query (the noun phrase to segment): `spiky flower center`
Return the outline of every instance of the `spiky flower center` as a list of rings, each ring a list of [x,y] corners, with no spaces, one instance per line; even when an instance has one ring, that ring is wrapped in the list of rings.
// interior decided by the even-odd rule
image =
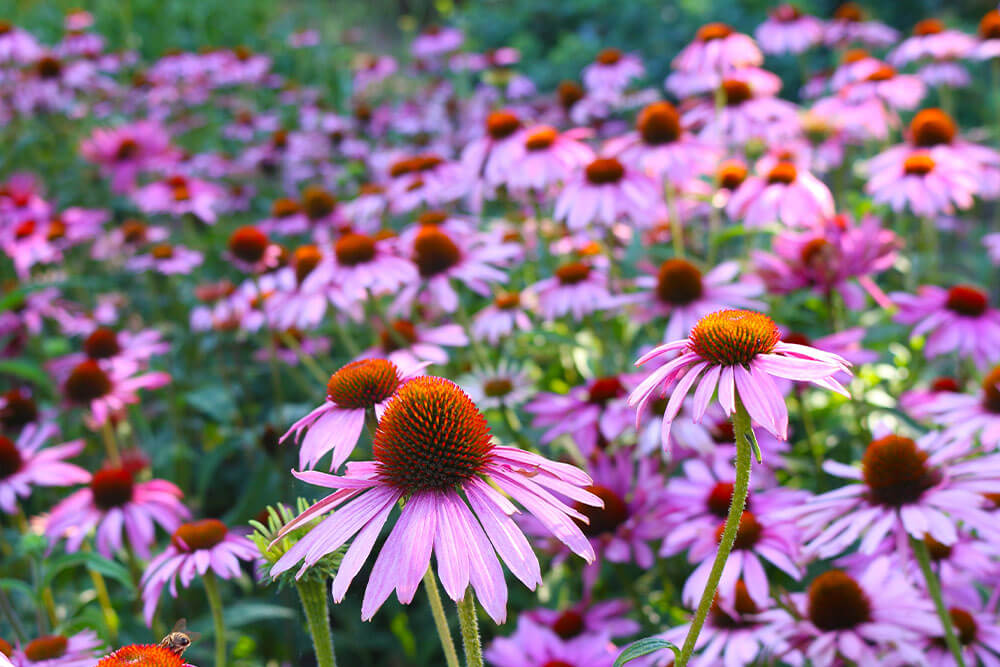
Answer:
[[[979,24],[979,34],[982,39],[1000,39],[1000,11],[995,9],[986,13],[982,18]]]
[[[571,639],[580,635],[585,629],[584,617],[575,610],[568,609],[561,613],[552,624],[552,630],[561,638],[565,640]]]
[[[974,643],[978,636],[978,625],[975,619],[969,612],[957,607],[952,607],[949,611],[950,616],[961,644],[966,645]]]
[[[586,180],[593,185],[601,185],[614,184],[620,182],[624,177],[625,173],[625,169],[621,162],[614,158],[597,158],[585,167]]]
[[[703,25],[699,28],[694,39],[701,42],[707,42],[719,39],[723,39],[731,35],[734,31],[732,27],[724,23],[718,22],[714,22]]]
[[[777,22],[788,23],[796,21],[802,17],[802,13],[799,8],[791,4],[784,4],[775,9],[771,14],[771,15]]]
[[[65,636],[59,635],[50,635],[38,638],[27,644],[24,649],[24,654],[27,659],[33,662],[38,662],[57,659],[65,655],[68,647],[68,640]]]
[[[116,332],[110,329],[101,327],[95,330],[88,336],[83,345],[84,351],[89,358],[94,359],[105,359],[113,357],[121,352],[121,349]]]
[[[0,409],[0,423],[4,428],[14,430],[22,428],[23,426],[36,420],[38,416],[38,406],[32,397],[15,388],[3,394],[4,405]]]
[[[845,2],[838,7],[834,12],[833,17],[838,20],[850,22],[859,22],[865,20],[865,13],[861,6],[855,2]]]
[[[301,212],[301,208],[295,200],[288,198],[279,198],[272,203],[271,214],[274,218],[288,218]]]
[[[752,616],[760,612],[757,605],[750,596],[746,586],[743,580],[738,580],[734,587],[734,594],[731,608],[739,617]],[[746,620],[734,618],[718,604],[717,596],[710,609],[710,619],[713,627],[724,629],[738,629],[752,624]]]
[[[601,50],[595,58],[595,62],[607,66],[614,65],[621,61],[623,54],[619,48],[609,47]]]
[[[926,491],[940,481],[940,473],[927,465],[928,454],[920,449],[912,439],[895,435],[889,435],[870,442],[862,459],[863,478],[868,487],[869,498],[873,502],[891,507],[898,507],[918,501]]]
[[[132,501],[134,493],[134,480],[133,475],[127,468],[104,468],[93,475],[90,485],[95,505],[100,509],[106,511],[114,508],[121,507]]]
[[[122,237],[125,243],[132,244],[137,244],[145,242],[148,236],[148,226],[140,220],[134,219],[128,219],[123,222],[121,227]]]
[[[763,533],[763,527],[752,512],[745,510],[741,515],[736,538],[732,548],[739,550],[750,550],[754,548],[759,541]],[[722,536],[725,528],[724,522],[718,526],[716,533],[716,541],[721,541]]]
[[[767,180],[768,184],[783,184],[788,185],[794,183],[797,177],[797,169],[794,163],[786,161],[782,161],[775,165],[770,171],[767,176]]]
[[[458,246],[446,232],[434,226],[425,226],[420,229],[414,241],[412,260],[417,266],[422,277],[429,278],[444,273],[461,261],[461,251]]]
[[[738,106],[749,100],[754,96],[751,87],[744,81],[733,79],[727,79],[722,82],[722,88],[727,106]]]
[[[169,244],[158,244],[151,248],[150,255],[157,260],[165,260],[172,259],[175,253],[173,247]]]
[[[380,335],[380,343],[383,350],[388,353],[407,347],[417,342],[418,336],[414,324],[407,320],[397,320],[391,324],[390,328],[383,331]]]
[[[741,185],[748,175],[748,169],[740,162],[731,160],[723,163],[718,170],[716,177],[720,188],[730,190],[734,190]]]
[[[12,440],[4,436],[0,436],[0,480],[5,479],[17,473],[22,469],[24,461],[20,451]]]
[[[374,238],[364,234],[350,232],[341,236],[334,244],[334,250],[338,263],[345,266],[355,266],[370,262],[376,257],[376,244]]]
[[[943,144],[950,144],[957,134],[957,128],[954,121],[947,113],[937,108],[923,109],[915,115],[910,124],[910,130],[913,143],[920,147],[931,147]]]
[[[489,459],[493,448],[487,421],[466,394],[452,382],[439,377],[421,376],[403,384],[389,403],[380,421],[374,438],[373,455],[381,475],[391,485],[408,492],[453,489],[478,474]]]
[[[920,20],[913,28],[913,34],[916,36],[925,36],[937,34],[944,32],[946,28],[944,24],[941,20],[934,18]]]
[[[689,339],[689,348],[703,359],[717,365],[732,366],[739,364],[747,366],[759,355],[771,353],[780,339],[780,332],[772,320],[765,315],[750,311],[733,309],[720,311],[703,316],[692,330]]]
[[[588,393],[588,402],[598,405],[606,405],[609,401],[624,396],[626,391],[624,386],[618,377],[614,376],[608,376],[595,379],[591,384]]]
[[[128,667],[132,666],[145,667],[184,667],[185,663],[184,659],[169,649],[160,645],[131,645],[120,648],[97,663],[96,667]]]
[[[644,143],[650,145],[661,145],[671,143],[680,138],[682,132],[679,114],[672,103],[664,101],[659,101],[646,106],[638,116],[636,125]]]
[[[66,380],[63,387],[64,393],[69,400],[76,403],[85,404],[109,394],[112,389],[111,379],[95,360],[89,359],[77,365],[72,371]]]
[[[705,501],[705,505],[709,512],[718,517],[723,518],[727,517],[732,498],[734,484],[731,482],[717,482],[710,491]],[[749,508],[749,502],[746,507]]]
[[[224,541],[228,532],[226,525],[218,519],[205,519],[198,521],[186,523],[178,527],[171,538],[171,544],[180,551],[189,552],[201,550],[209,550]]]
[[[703,294],[704,290],[701,271],[689,261],[676,258],[666,260],[662,263],[657,276],[656,296],[661,302],[671,305],[682,306],[697,301]]]
[[[557,90],[560,106],[567,111],[569,110],[586,95],[579,84],[573,81],[564,80],[559,83]]]
[[[985,377],[982,384],[983,394],[983,407],[989,411],[996,414],[1000,414],[1000,366],[997,366]]]
[[[315,185],[305,187],[302,193],[302,206],[304,211],[309,218],[314,221],[327,217],[333,212],[336,205],[336,198],[322,187]]]
[[[399,370],[393,362],[385,359],[366,359],[349,363],[334,373],[330,378],[327,385],[327,396],[330,401],[341,407],[351,409],[363,409],[371,407],[386,400],[394,394],[399,385]]]
[[[826,632],[832,632],[851,629],[871,621],[871,603],[868,596],[854,578],[841,570],[831,570],[816,577],[810,586],[808,593],[808,619],[819,629]]]
[[[238,259],[249,264],[253,264],[260,261],[264,256],[270,242],[267,235],[253,226],[242,226],[232,233],[228,241],[228,248],[231,254]]]
[[[448,218],[447,212],[439,210],[429,210],[420,214],[417,219],[418,226],[441,226]]]
[[[956,285],[949,290],[945,306],[954,313],[969,317],[981,317],[988,309],[988,297],[984,291],[970,285]]]
[[[929,154],[920,152],[909,155],[904,161],[903,170],[905,175],[924,176],[930,173],[935,168],[935,161]]]
[[[501,110],[489,114],[486,121],[487,132],[493,140],[502,140],[507,138],[514,134],[521,126],[521,122],[518,116],[513,112],[506,110]]]
[[[295,274],[297,283],[301,285],[304,281],[318,265],[322,258],[321,250],[315,245],[305,245],[298,248],[292,253],[292,264]]]
[[[924,536],[923,541],[927,547],[930,558],[937,563],[948,559],[951,555],[953,547],[942,543],[934,539],[929,533]]]
[[[558,138],[558,131],[554,128],[550,126],[540,126],[533,129],[527,136],[524,143],[525,147],[528,151],[542,151],[551,147]]]
[[[497,377],[486,380],[483,384],[483,392],[486,397],[497,398],[510,394],[514,386],[511,379],[504,377]]]
[[[494,305],[500,310],[512,310],[517,308],[520,304],[520,295],[518,292],[502,293],[494,299]]]
[[[591,270],[591,266],[582,262],[571,262],[560,265],[555,271],[555,275],[561,285],[574,285],[582,283],[589,277]]]
[[[586,489],[603,501],[603,507],[596,507],[576,502],[573,507],[588,519],[589,523],[578,522],[579,526],[583,533],[589,537],[596,537],[615,533],[617,529],[629,519],[629,512],[627,503],[613,490],[601,485],[592,485]]]
[[[12,645],[8,642],[6,640],[0,639],[0,653],[8,658],[13,656],[14,649]]]
[[[138,143],[133,137],[123,137],[119,143],[114,155],[114,160],[118,162],[123,162],[132,159],[138,155],[140,148]]]

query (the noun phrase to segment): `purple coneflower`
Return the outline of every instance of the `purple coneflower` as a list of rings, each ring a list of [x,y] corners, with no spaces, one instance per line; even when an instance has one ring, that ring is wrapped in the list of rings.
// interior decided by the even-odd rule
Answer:
[[[798,169],[793,162],[779,162],[762,177],[751,176],[745,180],[729,199],[726,209],[731,218],[742,220],[747,226],[759,226],[779,222],[789,227],[809,226],[834,215],[835,207],[832,195],[827,186],[809,172]]]
[[[384,326],[378,336],[378,344],[359,354],[359,359],[366,359],[384,357],[396,364],[400,368],[411,368],[425,363],[442,364],[448,363],[449,355],[445,347],[462,347],[469,344],[468,338],[461,325],[451,323],[429,328],[419,327],[412,320],[396,319]]]
[[[849,1],[843,3],[834,11],[833,18],[827,22],[825,34],[825,44],[832,46],[841,46],[852,43],[859,43],[875,47],[886,47],[896,42],[899,37],[898,31],[883,23],[870,18],[862,7],[857,2]]]
[[[603,266],[593,262],[581,261],[571,261],[557,266],[554,276],[542,280],[527,288],[528,292],[537,298],[537,304],[541,315],[548,322],[570,314],[576,322],[589,314],[610,308],[619,304],[609,291],[607,270]]]
[[[728,416],[735,412],[737,395],[753,421],[781,439],[787,439],[787,407],[772,378],[776,377],[810,382],[845,395],[847,391],[833,376],[848,369],[849,363],[841,357],[809,347],[781,342],[780,333],[771,319],[759,313],[739,310],[724,310],[704,316],[693,328],[688,338],[664,344],[639,358],[637,366],[663,356],[676,357],[651,373],[630,395],[629,402],[641,414],[647,403],[657,395],[657,387],[662,384],[664,390],[676,382],[663,418],[661,436],[664,447],[668,441],[671,424],[684,398],[697,380],[701,378],[695,393],[694,419],[699,421],[707,408],[714,392],[718,387],[718,400]]]
[[[491,304],[482,309],[474,316],[471,329],[471,335],[475,338],[484,340],[492,345],[496,345],[502,339],[517,331],[529,331],[532,325],[522,303],[521,293],[515,292],[506,292],[498,295]]]
[[[128,359],[121,359],[102,362],[92,359],[88,359],[79,363],[70,371],[62,385],[63,395],[70,404],[87,408],[89,412],[87,416],[89,423],[96,428],[102,425],[109,419],[121,413],[127,405],[139,402],[138,390],[159,388],[170,382],[170,375],[161,371],[144,372],[139,363]]]
[[[94,667],[101,653],[100,648],[104,645],[95,632],[86,630],[70,636],[62,635],[50,635],[38,637],[26,644],[12,656],[17,667]]]
[[[171,145],[169,135],[160,124],[154,121],[141,121],[113,128],[96,128],[90,137],[83,141],[80,148],[81,155],[86,159],[99,165],[104,176],[111,179],[112,190],[119,193],[127,192],[135,187],[136,178],[142,171],[169,167],[179,159],[181,153]]]
[[[567,640],[560,638],[555,632],[524,617],[519,620],[517,630],[510,636],[495,639],[484,654],[488,662],[496,667],[560,667],[564,665],[576,667],[612,667],[618,651],[605,634],[586,634]]]
[[[141,557],[147,558],[155,537],[155,524],[172,533],[190,513],[181,501],[182,492],[170,482],[158,479],[137,483],[130,468],[109,468],[96,472],[89,480],[88,486],[73,493],[53,508],[46,522],[45,533],[52,544],[65,537],[67,552],[76,552],[92,530],[96,528],[96,550],[110,560],[123,546],[123,528],[128,547]]]
[[[541,443],[548,443],[563,435],[568,435],[584,456],[589,456],[601,441],[612,441],[630,428],[632,423],[632,412],[627,403],[628,388],[625,383],[630,382],[626,377],[613,375],[595,378],[584,385],[571,389],[567,395],[541,392],[525,407],[525,411],[534,415],[533,427],[546,429],[541,438]]]
[[[404,383],[387,405],[374,436],[373,461],[349,465],[343,478],[316,472],[293,473],[300,480],[338,490],[306,511],[282,530],[290,531],[334,508],[340,508],[298,541],[272,569],[272,576],[289,569],[304,559],[303,570],[357,535],[345,555],[333,583],[333,598],[339,602],[369,555],[377,537],[399,499],[407,500],[374,565],[362,605],[362,619],[370,619],[395,588],[402,603],[409,603],[429,566],[432,551],[437,554],[438,573],[449,598],[462,601],[470,582],[486,612],[497,622],[505,620],[507,590],[497,553],[520,580],[532,590],[542,581],[538,560],[511,517],[518,509],[500,492],[509,494],[586,561],[594,560],[594,551],[574,519],[587,522],[584,514],[554,497],[552,491],[585,505],[600,506],[602,500],[585,490],[592,480],[576,468],[519,449],[494,445],[484,416],[456,385],[441,378],[423,376]]]
[[[196,268],[202,264],[204,257],[201,252],[178,245],[172,245],[168,243],[162,243],[151,246],[146,253],[134,256],[126,261],[126,268],[137,273],[152,271],[166,275],[189,274]]]
[[[554,218],[565,221],[571,230],[579,230],[591,225],[610,227],[624,218],[639,226],[650,226],[649,211],[657,205],[661,196],[654,182],[643,173],[630,168],[614,157],[597,157],[568,179],[556,202]]]
[[[737,32],[731,27],[723,23],[707,23],[699,28],[693,41],[682,49],[671,63],[673,68],[682,71],[724,71],[763,64],[763,56],[753,39],[748,35]]]
[[[604,48],[598,53],[593,62],[586,66],[581,74],[584,85],[590,94],[602,98],[614,98],[621,94],[633,80],[643,76],[645,69],[640,58],[636,54],[624,53],[619,48]]]
[[[803,14],[801,10],[792,4],[784,4],[770,11],[767,19],[755,30],[755,38],[762,51],[771,54],[800,54],[822,42],[824,34],[824,24],[817,18],[807,14]]]
[[[17,513],[17,498],[29,498],[33,486],[68,486],[88,482],[91,475],[85,470],[64,460],[82,453],[85,444],[82,439],[66,442],[50,447],[44,447],[45,443],[58,432],[58,428],[52,423],[41,424],[30,423],[24,426],[16,442],[0,434],[0,510],[8,514]]]
[[[971,441],[977,439],[987,451],[995,451],[1000,449],[1000,366],[997,366],[986,375],[982,382],[982,393],[978,395],[970,395],[959,392],[937,392],[933,399],[916,406],[911,405],[911,411],[917,418],[926,418],[944,429],[943,436],[951,440]]]
[[[965,58],[976,45],[976,41],[972,36],[953,29],[947,29],[943,22],[935,18],[920,20],[914,27],[912,36],[904,40],[888,54],[888,61],[894,65],[899,66],[923,59],[938,60],[952,60]]]
[[[239,577],[242,571],[240,561],[250,561],[259,556],[255,546],[247,537],[230,532],[224,523],[216,519],[205,519],[180,525],[173,533],[169,546],[149,563],[141,580],[144,620],[150,626],[164,587],[169,583],[171,594],[176,598],[178,580],[183,587],[188,587],[196,576],[204,576],[211,570],[217,578],[228,579]]]
[[[894,318],[901,323],[913,326],[910,336],[925,336],[927,340],[923,353],[928,359],[955,352],[959,357],[971,359],[981,369],[1000,361],[1000,310],[990,306],[987,293],[980,288],[972,285],[959,284],[947,289],[937,286],[927,285],[919,287],[916,294],[894,293],[890,296],[899,309]]]
[[[213,183],[177,174],[151,183],[133,191],[132,196],[141,211],[147,214],[164,214],[176,217],[192,214],[206,224],[212,224],[216,221],[218,209],[226,199],[225,189]]]
[[[402,371],[391,361],[384,359],[364,359],[347,364],[332,375],[328,381],[326,401],[293,424],[280,440],[285,442],[291,435],[299,444],[299,466],[303,469],[312,469],[325,454],[332,451],[331,470],[337,469],[350,455],[359,439],[365,423],[366,410],[372,409],[379,418],[384,411],[387,403],[404,380],[422,373],[426,363]]]
[[[593,635],[604,635],[611,638],[633,635],[640,629],[640,625],[635,621],[626,617],[632,606],[626,599],[610,599],[597,602],[583,600],[560,611],[555,609],[538,608],[524,612],[523,617],[550,629],[562,639],[567,640],[586,634]]]

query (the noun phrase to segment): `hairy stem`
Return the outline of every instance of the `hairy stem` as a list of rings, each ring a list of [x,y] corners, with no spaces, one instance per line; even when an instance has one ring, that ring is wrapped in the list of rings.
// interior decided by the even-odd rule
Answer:
[[[213,570],[208,570],[202,579],[212,615],[215,638],[215,667],[225,667],[227,659],[226,638],[222,604],[218,589],[218,584]]]
[[[911,547],[919,565],[926,583],[928,592],[932,599],[938,616],[941,621],[945,635],[945,641],[958,667],[965,667],[962,652],[962,648],[954,632],[954,623],[947,607],[945,607],[942,595],[940,582],[931,565],[929,552],[925,541],[910,536]]]
[[[482,647],[479,632],[474,593],[469,588],[464,596],[457,604],[460,624],[467,667],[483,667]]]
[[[296,586],[306,618],[315,651],[317,667],[336,667],[336,663],[333,640],[330,628],[329,612],[325,582],[317,579],[298,580]]]
[[[102,434],[109,464],[118,468],[121,464],[121,458],[113,425],[109,417],[102,425]]]
[[[441,598],[433,571],[429,566],[423,578],[424,587],[427,592],[436,629],[445,655],[447,667],[459,667],[458,656],[444,611]]]
[[[732,416],[737,449],[736,468],[736,476],[731,503],[717,554],[704,590],[680,654],[675,663],[675,667],[684,667],[691,658],[699,635],[715,597],[716,590],[728,557],[731,551],[737,535],[748,492],[751,466],[751,448],[747,435],[751,427],[750,418],[740,398],[736,396],[736,410]]]

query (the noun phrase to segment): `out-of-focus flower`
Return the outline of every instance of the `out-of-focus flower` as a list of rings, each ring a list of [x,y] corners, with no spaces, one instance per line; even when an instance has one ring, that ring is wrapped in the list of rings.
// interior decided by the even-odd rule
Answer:
[[[755,30],[755,38],[762,51],[773,54],[799,54],[822,42],[824,34],[824,24],[817,18],[803,13],[793,4],[784,4],[770,11],[767,19]]]
[[[82,453],[85,442],[81,439],[66,442],[50,447],[43,446],[59,431],[51,422],[40,425],[30,423],[24,426],[16,442],[0,434],[0,510],[8,514],[17,513],[17,498],[29,498],[33,486],[69,486],[89,482],[91,476],[87,471],[64,460]]]
[[[513,635],[495,639],[484,654],[489,663],[498,667],[543,667],[557,665],[578,665],[582,667],[611,667],[618,651],[604,634],[588,634],[567,640],[560,638],[555,632],[524,617],[519,620],[517,629]]]
[[[980,369],[1000,361],[1000,310],[990,306],[988,294],[977,286],[960,284],[947,289],[937,286],[927,285],[919,287],[916,294],[894,293],[890,296],[899,309],[895,316],[896,321],[913,326],[910,336],[925,336],[927,341],[922,353],[929,358],[951,353],[973,360]]]

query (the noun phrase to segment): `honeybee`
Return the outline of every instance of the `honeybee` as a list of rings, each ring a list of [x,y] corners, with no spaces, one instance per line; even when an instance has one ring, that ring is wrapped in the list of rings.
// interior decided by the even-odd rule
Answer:
[[[200,633],[187,630],[186,619],[182,618],[176,622],[171,632],[161,640],[160,645],[166,648],[176,655],[181,656],[191,645],[195,641],[201,637]]]

